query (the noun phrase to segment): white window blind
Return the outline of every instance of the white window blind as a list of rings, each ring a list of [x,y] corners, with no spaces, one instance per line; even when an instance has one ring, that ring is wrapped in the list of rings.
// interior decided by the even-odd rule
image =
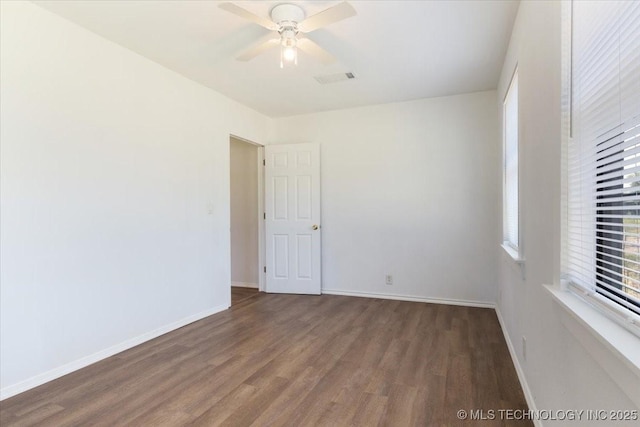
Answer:
[[[622,315],[629,321],[638,323],[640,311],[640,1],[573,1],[572,19],[571,132],[568,149],[567,256],[566,274],[571,282],[600,304]]]
[[[516,70],[513,77],[505,98],[503,108],[504,162],[504,243],[514,249],[518,251],[519,241],[519,230],[518,226],[519,218],[519,211],[518,200],[519,196],[518,187],[518,75]]]

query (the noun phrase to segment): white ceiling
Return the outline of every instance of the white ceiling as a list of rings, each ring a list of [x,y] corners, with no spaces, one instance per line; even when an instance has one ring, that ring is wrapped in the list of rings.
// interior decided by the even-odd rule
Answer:
[[[269,116],[274,117],[486,90],[496,88],[519,1],[398,1],[350,1],[358,15],[313,32],[308,36],[338,58],[339,62],[326,67],[300,52],[298,67],[279,69],[279,49],[269,51],[249,62],[236,62],[235,57],[268,31],[218,8],[218,1],[148,1],[54,0],[35,3],[146,57]],[[235,1],[238,5],[267,18],[272,7],[282,1]],[[357,79],[321,86],[313,76],[353,71]],[[284,1],[302,5],[308,17],[340,2],[336,1]]]

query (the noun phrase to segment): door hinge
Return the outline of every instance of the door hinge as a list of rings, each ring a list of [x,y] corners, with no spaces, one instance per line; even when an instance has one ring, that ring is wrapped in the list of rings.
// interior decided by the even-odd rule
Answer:
[[[266,220],[266,213],[263,213],[263,219]]]
[[[264,267],[264,273],[268,272],[267,271],[267,269],[265,265]]]
[[[266,166],[266,161],[267,160],[263,159],[263,166]]]

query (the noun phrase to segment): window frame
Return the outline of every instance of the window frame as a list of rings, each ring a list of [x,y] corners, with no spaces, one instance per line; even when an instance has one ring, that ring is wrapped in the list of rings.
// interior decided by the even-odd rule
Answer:
[[[522,241],[521,224],[522,212],[520,198],[520,176],[521,164],[520,160],[519,91],[519,71],[518,64],[516,64],[513,71],[502,101],[502,195],[503,199],[502,220],[502,247],[507,254],[518,264],[524,263],[524,258],[522,255]],[[516,194],[515,200],[516,218],[515,225],[516,244],[509,239],[509,204],[513,202],[508,194],[509,164],[508,154],[509,150],[508,144],[510,143],[507,133],[508,121],[508,101],[515,100],[516,119],[515,132],[515,174],[516,180],[515,184]],[[515,90],[515,96],[511,98],[512,90]]]

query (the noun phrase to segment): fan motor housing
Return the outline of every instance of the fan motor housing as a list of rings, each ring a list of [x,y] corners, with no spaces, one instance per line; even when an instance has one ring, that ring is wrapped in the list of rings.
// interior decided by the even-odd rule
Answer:
[[[278,4],[271,10],[270,14],[272,21],[282,27],[292,26],[296,25],[304,20],[305,16],[304,10],[300,7],[296,5],[292,4]]]

